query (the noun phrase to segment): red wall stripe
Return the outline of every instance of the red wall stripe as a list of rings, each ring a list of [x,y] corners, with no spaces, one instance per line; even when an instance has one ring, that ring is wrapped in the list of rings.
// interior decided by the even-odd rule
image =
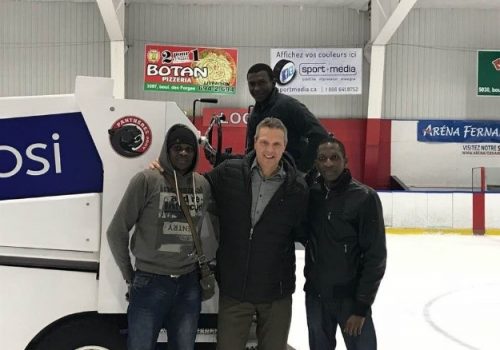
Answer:
[[[324,118],[319,120],[328,131],[332,132],[345,144],[348,160],[348,165],[354,177],[359,180],[365,182],[376,189],[389,189],[390,185],[390,164],[391,142],[391,120],[383,120],[349,119],[328,119]],[[226,127],[223,131],[223,149],[229,147],[233,147],[233,153],[240,153],[244,152],[244,148],[246,133],[246,128],[230,127]],[[200,157],[199,172],[205,172],[211,169],[210,165],[203,155]],[[202,118],[196,118],[195,126],[204,134],[206,127],[202,125]],[[370,148],[364,147],[370,140]],[[370,166],[367,171],[367,164]]]

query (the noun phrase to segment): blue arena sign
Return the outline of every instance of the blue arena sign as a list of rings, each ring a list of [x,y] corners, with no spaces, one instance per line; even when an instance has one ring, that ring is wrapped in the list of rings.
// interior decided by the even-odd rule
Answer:
[[[0,144],[0,200],[86,193],[102,192],[103,170],[101,161],[81,113],[72,113],[0,119],[0,129],[2,133]]]
[[[441,142],[464,143],[500,143],[500,122],[492,121],[467,121],[445,120],[423,120],[418,122],[417,127],[417,140],[423,142]]]

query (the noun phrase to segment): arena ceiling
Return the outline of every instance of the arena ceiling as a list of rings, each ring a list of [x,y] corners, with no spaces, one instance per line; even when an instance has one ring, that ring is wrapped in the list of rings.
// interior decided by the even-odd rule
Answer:
[[[343,7],[347,7],[359,10],[367,10],[370,0],[112,0],[116,8],[122,3],[141,3],[164,4],[182,4],[186,5],[190,4],[205,5],[223,4],[230,5],[265,5],[310,6]],[[500,9],[500,0],[419,0],[415,5],[416,8],[460,8],[483,9]],[[28,2],[44,2],[48,1],[77,2],[95,2],[98,0],[9,0],[13,2],[21,1]],[[377,1],[383,4],[385,0],[371,0]],[[390,0],[391,3],[402,2],[395,0]]]

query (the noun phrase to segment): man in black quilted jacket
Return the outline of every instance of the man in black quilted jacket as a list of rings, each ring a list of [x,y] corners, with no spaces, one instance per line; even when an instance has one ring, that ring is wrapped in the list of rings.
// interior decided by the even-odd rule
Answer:
[[[371,316],[371,307],[384,274],[386,265],[386,249],[385,230],[381,203],[376,191],[352,178],[347,166],[347,159],[344,145],[337,139],[331,137],[320,142],[315,163],[320,176],[310,189],[307,220],[309,231],[306,249],[305,278],[306,304],[310,350],[334,350],[336,345],[335,337],[337,326],[341,327],[343,337],[348,350],[377,350],[375,330]]]
[[[286,350],[291,317],[292,294],[295,289],[295,251],[294,242],[301,222],[305,215],[307,199],[307,186],[297,171],[293,162],[284,153],[287,142],[287,130],[278,118],[266,118],[257,126],[255,137],[255,150],[247,154],[243,159],[228,159],[206,175],[211,187],[219,218],[220,231],[216,273],[220,291],[219,300],[218,329],[218,350],[244,350],[253,316],[257,314],[257,334],[259,350]]]

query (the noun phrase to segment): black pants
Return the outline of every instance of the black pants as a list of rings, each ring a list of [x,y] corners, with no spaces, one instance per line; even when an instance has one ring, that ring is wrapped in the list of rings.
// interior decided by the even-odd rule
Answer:
[[[309,338],[310,350],[332,350],[336,348],[336,334],[337,326],[341,326],[341,331],[345,326],[347,319],[351,316],[351,312],[353,301],[349,298],[325,302],[313,295],[306,294],[306,302],[307,320],[309,332]],[[373,322],[370,313],[366,318],[360,335],[354,336],[350,336],[342,332],[345,343],[348,350],[376,350],[377,346],[376,335]]]

